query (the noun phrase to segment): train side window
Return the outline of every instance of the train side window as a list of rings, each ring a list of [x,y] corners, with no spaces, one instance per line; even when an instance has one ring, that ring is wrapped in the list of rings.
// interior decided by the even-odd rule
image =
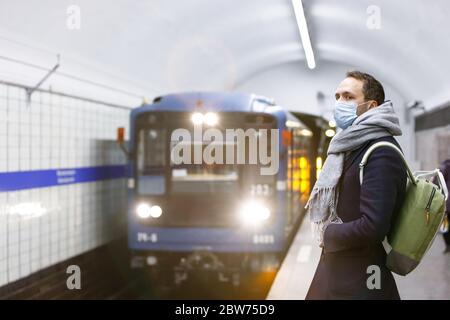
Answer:
[[[289,199],[288,204],[288,221],[295,221],[302,208],[306,204],[306,200],[309,195],[310,189],[310,163],[308,155],[309,149],[308,139],[301,135],[296,130],[291,131],[292,138],[288,146],[287,171],[287,182],[288,186],[287,193]]]
[[[148,129],[141,129],[138,134],[137,155],[137,186],[139,194],[164,194],[165,188],[164,168],[166,164],[166,129],[161,129],[152,128]]]
[[[155,129],[144,129],[140,130],[139,135],[137,158],[137,162],[138,168],[139,173],[144,174],[153,167],[161,167],[165,166],[166,162],[166,129]]]

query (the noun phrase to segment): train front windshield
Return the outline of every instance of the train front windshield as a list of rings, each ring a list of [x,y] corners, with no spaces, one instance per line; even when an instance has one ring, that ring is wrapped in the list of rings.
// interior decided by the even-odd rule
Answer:
[[[201,164],[199,165],[190,165],[183,167],[173,167],[172,171],[171,186],[171,194],[196,193],[237,193],[239,188],[238,179],[239,177],[237,165],[216,164],[212,165]]]
[[[231,217],[236,210],[236,203],[239,198],[246,195],[251,196],[258,192],[267,199],[274,195],[275,175],[265,176],[260,174],[260,164],[248,164],[250,150],[249,145],[245,145],[245,164],[227,161],[227,154],[233,153],[236,160],[239,152],[236,141],[226,140],[226,130],[239,128],[244,130],[251,128],[257,130],[274,128],[275,122],[272,117],[258,118],[251,117],[244,113],[220,113],[220,122],[214,128],[222,133],[224,139],[220,141],[207,138],[203,135],[199,138],[196,134],[190,118],[192,114],[179,112],[173,113],[166,112],[155,114],[147,114],[137,120],[136,131],[136,162],[137,196],[141,198],[150,197],[165,198],[166,212],[173,218],[165,221],[164,225],[173,224],[212,226],[228,226],[234,223]],[[183,152],[175,153],[183,157],[183,161],[174,161],[174,143],[183,143]],[[173,135],[176,129],[183,129],[186,137],[181,141],[176,140]],[[207,160],[205,154],[215,157],[216,161],[212,162]],[[215,150],[211,152],[212,144],[215,144]],[[203,129],[203,134],[208,129],[206,125]],[[270,150],[270,142],[266,147]],[[164,219],[157,222],[162,224]]]

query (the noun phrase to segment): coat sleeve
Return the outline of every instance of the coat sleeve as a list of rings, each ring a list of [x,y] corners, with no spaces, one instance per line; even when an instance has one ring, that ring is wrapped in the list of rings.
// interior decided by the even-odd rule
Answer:
[[[371,154],[364,170],[364,177],[360,192],[360,209],[361,217],[355,220],[338,224],[331,224],[325,229],[324,238],[324,248],[325,252],[334,252],[358,247],[362,247],[382,242],[389,231],[391,219],[396,203],[398,193],[403,191],[398,189],[406,186],[406,173],[404,165],[401,158],[394,150],[387,148],[379,148]]]

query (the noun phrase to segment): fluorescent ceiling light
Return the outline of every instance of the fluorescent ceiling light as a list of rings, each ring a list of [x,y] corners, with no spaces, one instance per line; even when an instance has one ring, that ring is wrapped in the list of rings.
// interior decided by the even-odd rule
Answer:
[[[302,0],[292,0],[293,7],[297,22],[300,33],[303,48],[306,56],[307,64],[310,69],[314,69],[316,65],[315,61],[314,54],[311,44],[309,33],[304,12],[303,7]]]

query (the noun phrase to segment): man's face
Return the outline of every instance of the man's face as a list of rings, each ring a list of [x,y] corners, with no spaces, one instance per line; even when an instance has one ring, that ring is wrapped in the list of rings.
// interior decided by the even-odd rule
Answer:
[[[370,109],[377,106],[377,102],[373,100],[366,101],[363,92],[363,81],[350,77],[343,80],[338,86],[336,90],[335,97],[336,101],[347,102],[354,102],[358,105],[356,113],[359,116]]]

